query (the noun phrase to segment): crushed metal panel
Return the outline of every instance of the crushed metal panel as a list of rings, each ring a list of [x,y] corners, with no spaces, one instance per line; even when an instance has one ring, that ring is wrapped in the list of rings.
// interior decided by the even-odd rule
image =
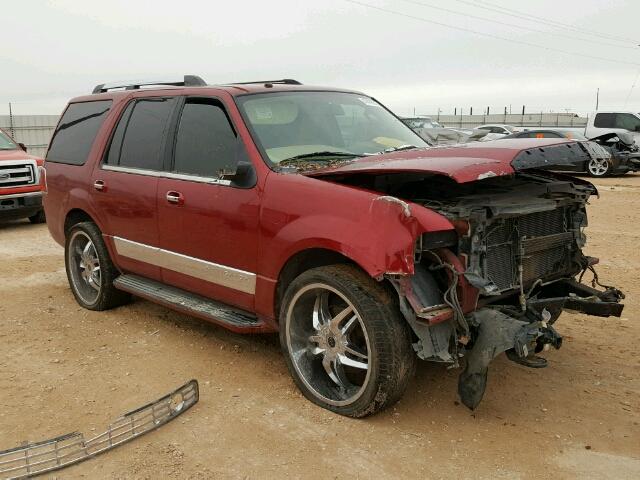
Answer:
[[[47,440],[28,444],[0,452],[0,477],[9,479],[26,478],[63,468],[81,462],[149,432],[161,426],[187,410],[197,403],[199,399],[198,381],[194,379],[159,399],[127,413],[110,424],[105,432],[86,440],[81,432],[71,433]]]
[[[594,158],[603,159],[610,159],[611,155],[608,151],[594,142],[584,141],[579,142],[569,142],[556,145],[543,146],[525,149],[516,155],[511,163],[512,167],[517,171],[534,168],[546,168],[577,165],[581,165],[585,164]]]

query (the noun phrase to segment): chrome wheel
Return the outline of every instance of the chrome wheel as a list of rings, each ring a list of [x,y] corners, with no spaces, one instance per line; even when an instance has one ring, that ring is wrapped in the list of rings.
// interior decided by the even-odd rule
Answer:
[[[285,321],[287,349],[296,372],[313,395],[330,405],[343,406],[351,404],[360,398],[370,379],[370,345],[367,331],[359,313],[346,296],[331,286],[321,283],[313,283],[302,288],[293,296],[286,314]]]
[[[95,303],[98,299],[102,285],[102,275],[99,258],[94,244],[88,234],[82,231],[75,231],[69,242],[68,257],[69,271],[74,289],[84,302],[91,304]]]
[[[589,173],[594,176],[603,176],[607,174],[609,169],[609,164],[608,160],[604,159],[593,159],[589,161],[588,166]]]

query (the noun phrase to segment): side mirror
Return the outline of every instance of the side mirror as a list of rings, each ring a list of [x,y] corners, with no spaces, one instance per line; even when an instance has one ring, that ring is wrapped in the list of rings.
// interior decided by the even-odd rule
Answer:
[[[257,182],[257,177],[255,169],[251,162],[241,161],[236,165],[235,173],[228,175],[224,175],[224,179],[231,181],[234,186],[242,188],[252,188]]]
[[[18,146],[25,152],[27,152],[27,148],[25,144],[23,143],[18,143]]]
[[[634,131],[636,132],[640,132],[640,124],[638,124],[637,126],[636,124]]]

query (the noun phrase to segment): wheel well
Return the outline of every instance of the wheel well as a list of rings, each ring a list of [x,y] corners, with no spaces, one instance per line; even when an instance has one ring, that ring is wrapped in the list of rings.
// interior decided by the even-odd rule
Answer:
[[[90,215],[88,215],[85,211],[78,209],[74,209],[67,213],[65,220],[64,227],[64,231],[65,235],[75,224],[86,221],[94,222]]]
[[[274,311],[277,319],[279,318],[279,313],[281,301],[287,288],[292,281],[303,272],[313,268],[329,265],[338,264],[356,264],[351,259],[337,252],[327,249],[315,248],[301,251],[292,256],[286,263],[280,272],[276,291]]]

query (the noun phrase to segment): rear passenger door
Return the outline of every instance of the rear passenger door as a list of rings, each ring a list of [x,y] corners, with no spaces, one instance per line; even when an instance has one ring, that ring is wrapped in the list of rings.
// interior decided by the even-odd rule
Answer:
[[[130,102],[124,110],[114,131],[106,154],[101,167],[95,170],[92,191],[97,210],[103,218],[101,223],[105,226],[104,232],[116,253],[116,263],[123,270],[157,280],[161,279],[160,268],[157,264],[155,253],[159,246],[157,204],[158,179],[165,168],[166,139],[170,121],[178,98],[144,97]]]
[[[215,98],[185,97],[175,117],[169,171],[159,180],[158,191],[159,236],[163,257],[162,279],[165,283],[248,310],[253,309],[256,277],[258,236],[259,196],[254,181],[240,185],[222,177],[224,173],[234,171],[239,161],[247,160],[244,147],[222,101]]]

